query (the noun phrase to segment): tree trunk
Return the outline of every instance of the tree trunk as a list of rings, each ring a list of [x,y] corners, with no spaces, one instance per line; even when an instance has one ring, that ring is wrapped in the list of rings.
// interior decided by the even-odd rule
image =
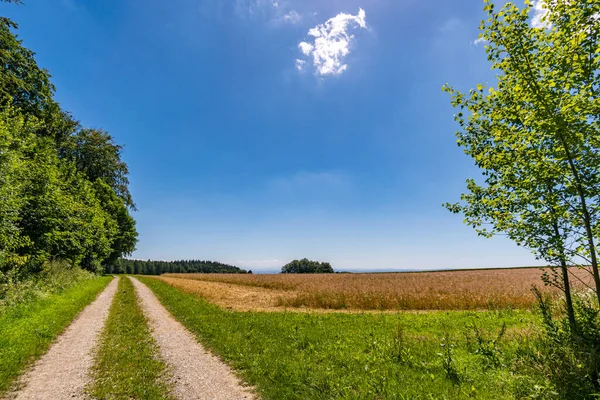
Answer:
[[[582,197],[582,208],[584,216],[584,221],[586,232],[588,239],[588,244],[590,247],[590,255],[592,266],[593,275],[596,289],[596,294],[599,306],[600,304],[600,275],[598,267],[597,257],[593,235],[590,221],[590,217],[588,212],[586,203],[585,198]]]
[[[575,318],[575,316],[572,298],[569,278],[568,273],[568,268],[564,260],[561,263],[561,268],[564,287],[563,290],[564,291],[568,318],[571,332],[578,336],[579,332]]]
[[[565,148],[569,164],[572,170],[580,199],[583,217],[583,222],[587,237],[594,280],[596,290],[595,290],[598,303],[600,307],[600,275],[598,267],[597,254],[591,224],[591,219],[589,213],[585,196],[578,172],[574,164],[569,151],[565,143]]]
[[[600,307],[600,274],[598,268],[597,254],[591,224],[591,219],[587,205],[585,194],[579,173],[579,172],[576,166],[568,144],[562,132],[559,132],[559,140],[560,140],[566,155],[569,166],[573,174],[573,178],[575,179],[576,187],[579,197],[583,217],[583,221],[587,237],[594,280],[596,290],[595,290],[598,303]],[[566,125],[562,121],[563,126]]]
[[[552,225],[553,225],[554,233],[560,244],[560,266],[562,274],[563,286],[563,291],[564,293],[568,319],[572,334],[578,335],[579,333],[576,321],[575,316],[570,285],[570,281],[568,273],[568,268],[565,255],[564,246],[557,221],[555,219]],[[554,212],[552,211],[553,217],[554,218]],[[551,187],[549,191],[552,191]]]

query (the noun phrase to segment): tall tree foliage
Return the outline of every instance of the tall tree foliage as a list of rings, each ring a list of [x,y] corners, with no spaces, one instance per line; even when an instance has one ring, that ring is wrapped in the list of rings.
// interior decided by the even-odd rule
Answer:
[[[600,275],[598,269],[598,242],[600,238],[600,117],[599,81],[600,49],[598,38],[600,30],[600,2],[592,0],[554,0],[544,3],[546,14],[534,27],[531,22],[531,3],[521,9],[510,2],[496,12],[493,2],[485,0],[488,19],[482,22],[480,38],[486,41],[485,49],[488,59],[497,73],[495,85],[479,85],[465,94],[447,85],[443,88],[452,94],[452,104],[460,110],[454,117],[462,129],[457,133],[458,143],[483,171],[483,179],[466,181],[468,192],[462,196],[462,202],[446,205],[451,211],[465,214],[465,221],[484,236],[504,234],[519,244],[532,250],[537,257],[559,267],[559,272],[548,280],[564,291],[571,324],[575,321],[571,297],[568,264],[587,265],[594,281],[597,300],[600,305]]]
[[[119,196],[128,207],[135,209],[135,205],[128,188],[129,183],[128,176],[129,172],[126,163],[121,160],[121,156],[122,146],[116,144],[110,134],[102,130],[92,129],[81,129],[68,137],[67,141],[63,145],[62,154],[74,162],[78,170],[84,172],[88,180],[93,182],[99,179],[103,181],[110,186],[115,193]]]
[[[13,32],[18,26],[5,17],[0,17],[0,272],[28,266],[28,271],[34,271],[48,258],[59,258],[93,271],[100,271],[102,267],[134,251],[137,238],[135,223],[130,213],[135,207],[128,186],[128,168],[121,158],[121,148],[106,131],[82,128],[54,99],[54,89],[48,72],[37,65],[33,52],[25,47]]]
[[[20,155],[26,151],[30,151],[33,144],[33,131],[35,127],[25,122],[22,115],[11,116],[11,110],[5,109],[0,112],[0,251],[0,265],[8,262],[9,254],[13,254],[14,250],[24,246],[27,242],[21,233],[20,225],[22,217],[21,212],[25,204],[26,178],[29,171],[29,163]]]

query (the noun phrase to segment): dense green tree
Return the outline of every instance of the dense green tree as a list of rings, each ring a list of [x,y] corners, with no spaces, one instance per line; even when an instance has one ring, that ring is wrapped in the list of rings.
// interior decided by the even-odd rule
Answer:
[[[54,89],[48,72],[37,65],[34,52],[24,47],[13,31],[18,26],[8,19],[0,16],[0,272],[28,264],[27,270],[33,272],[46,260],[55,258],[68,260],[71,264],[99,272],[103,265],[111,264],[134,250],[137,237],[135,222],[130,214],[134,204],[128,189],[127,166],[121,159],[121,148],[108,133],[101,130],[83,129],[54,99]]]
[[[282,273],[333,273],[334,271],[330,264],[326,262],[321,262],[309,260],[305,258],[301,260],[294,260],[282,267],[281,272]]]
[[[43,260],[51,257],[69,260],[73,265],[80,265],[91,270],[98,270],[99,263],[111,253],[111,238],[117,234],[117,226],[103,209],[91,182],[83,179],[73,166],[61,164],[52,147],[43,139],[35,149],[35,158],[29,171],[29,181],[25,191],[25,203],[21,212],[21,233],[30,240],[30,245],[22,248],[19,253],[39,256]]]
[[[135,222],[123,200],[119,198],[112,188],[101,179],[97,179],[94,183],[94,187],[102,208],[113,221],[107,221],[107,230],[111,227],[110,223],[113,222],[116,226],[116,230],[112,231],[111,242],[111,253],[104,259],[104,264],[112,264],[122,257],[130,254],[135,250],[135,246],[137,242],[137,232],[135,228]]]
[[[0,191],[6,193],[0,202],[2,217],[0,251],[7,254],[36,257],[42,260],[51,257],[68,259],[74,264],[81,264],[87,268],[95,270],[92,260],[100,260],[105,257],[110,248],[110,237],[116,235],[116,225],[105,224],[110,218],[102,209],[91,183],[83,178],[72,165],[61,162],[50,139],[38,137],[34,133],[36,126],[31,117],[27,123],[25,118],[14,109],[9,107],[4,109],[0,117],[0,128],[3,132],[2,141],[2,179]]]
[[[77,167],[78,170],[83,172],[90,181],[94,182],[100,179],[110,186],[113,190],[123,201],[129,208],[136,209],[128,188],[129,183],[128,176],[129,172],[126,163],[121,160],[121,156],[122,146],[115,144],[110,134],[102,130],[90,129],[82,129],[69,136],[68,140],[63,145],[61,151],[65,157],[73,161]]]
[[[28,243],[27,238],[22,235],[20,224],[21,220],[21,211],[25,203],[25,192],[29,163],[23,154],[33,146],[35,138],[34,133],[35,127],[31,122],[26,123],[24,117],[11,108],[4,108],[0,113],[0,271],[11,266],[15,266],[16,258],[16,251]],[[21,264],[25,260],[21,259]]]
[[[126,273],[126,269],[124,263],[120,260],[113,264],[112,265],[112,270],[114,274],[122,274]]]

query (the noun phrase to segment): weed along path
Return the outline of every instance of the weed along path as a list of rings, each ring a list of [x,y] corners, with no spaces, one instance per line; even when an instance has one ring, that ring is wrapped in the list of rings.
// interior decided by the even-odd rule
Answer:
[[[89,381],[89,372],[93,364],[93,352],[100,333],[105,323],[112,300],[116,292],[118,279],[113,279],[102,293],[88,306],[79,314],[65,332],[59,336],[57,340],[43,357],[35,363],[31,370],[20,379],[19,391],[9,394],[8,398],[15,398],[19,400],[33,399],[42,400],[49,400],[78,399],[85,398],[85,388]]]
[[[195,337],[180,324],[161,304],[151,290],[135,278],[130,278],[133,282],[143,310],[147,318],[155,339],[160,349],[161,356],[172,368],[174,396],[179,399],[226,400],[257,399],[251,389],[243,384],[232,372],[228,366],[207,351],[196,341]]]

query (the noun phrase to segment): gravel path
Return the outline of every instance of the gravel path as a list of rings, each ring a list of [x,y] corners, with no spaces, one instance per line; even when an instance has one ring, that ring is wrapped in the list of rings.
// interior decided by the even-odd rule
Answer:
[[[93,364],[93,351],[96,345],[98,337],[106,321],[113,298],[116,292],[118,279],[113,279],[102,293],[78,315],[64,333],[59,336],[57,340],[43,357],[34,364],[33,368],[22,377],[19,384],[21,389],[8,397],[20,400],[32,399],[45,400],[81,399],[86,398],[85,388],[89,381],[88,373]]]
[[[173,376],[174,394],[179,399],[225,400],[256,399],[250,388],[243,386],[239,379],[232,373],[231,369],[220,360],[208,352],[196,341],[195,337],[180,324],[161,304],[151,290],[135,278],[131,278],[134,285],[143,310],[149,322],[153,335],[159,346],[162,358],[170,365]]]

